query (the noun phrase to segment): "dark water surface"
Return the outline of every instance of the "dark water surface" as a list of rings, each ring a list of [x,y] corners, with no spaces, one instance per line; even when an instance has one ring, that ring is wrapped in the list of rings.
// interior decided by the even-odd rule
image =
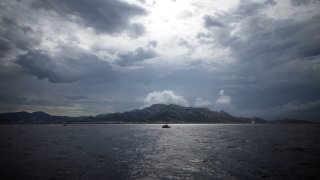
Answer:
[[[171,125],[171,129],[162,129],[160,125],[119,125],[75,124],[66,126],[60,125],[0,125],[0,179],[7,179],[320,179],[320,125]]]

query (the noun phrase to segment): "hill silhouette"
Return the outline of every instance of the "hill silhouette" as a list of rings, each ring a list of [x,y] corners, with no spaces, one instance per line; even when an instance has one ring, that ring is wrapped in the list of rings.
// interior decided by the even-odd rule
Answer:
[[[248,118],[232,116],[232,115],[222,110],[220,111],[213,111],[207,108],[184,107],[182,106],[170,104],[171,105],[159,104],[155,104],[145,108],[119,113],[102,114],[95,116],[82,116],[78,117],[58,116],[51,115],[43,112],[35,112],[31,113],[27,112],[16,112],[0,114],[0,123],[4,124],[45,123],[250,123],[253,121],[256,123],[270,123],[271,121],[267,121],[260,118]],[[288,119],[284,120],[272,121],[277,123],[303,123],[308,121]]]

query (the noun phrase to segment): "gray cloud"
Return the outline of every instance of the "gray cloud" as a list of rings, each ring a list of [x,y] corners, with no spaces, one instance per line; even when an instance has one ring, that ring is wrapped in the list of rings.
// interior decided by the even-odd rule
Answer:
[[[133,38],[137,38],[141,36],[145,33],[145,27],[142,25],[137,23],[133,23],[130,27],[128,31],[128,35]]]
[[[0,98],[0,104],[20,105],[33,105],[50,106],[59,106],[64,105],[60,102],[56,102],[45,98],[38,98],[40,97],[35,98],[24,96],[8,94],[4,95],[1,95]]]
[[[130,21],[133,17],[147,14],[146,10],[136,5],[130,4],[126,2],[115,0],[95,0],[91,1],[81,0],[42,0],[40,1],[36,1],[31,5],[36,9],[40,9],[53,10],[64,16],[70,20],[73,20],[72,16],[80,17],[82,23],[86,26],[94,28],[97,32],[101,33],[105,32],[114,34],[122,32],[126,29],[130,28],[131,24]],[[134,28],[138,28],[140,33],[142,33],[141,28],[142,25],[137,25],[137,24],[132,26]]]
[[[313,120],[318,120],[315,117],[319,116],[320,104],[320,100],[303,102],[295,101],[291,101],[284,104],[278,105],[273,107],[261,109],[262,108],[242,109],[235,114],[237,114],[242,116],[253,117],[259,115],[257,116],[263,117],[268,119],[285,118],[291,117],[292,118],[309,118]]]
[[[70,96],[66,97],[67,99],[76,100],[83,100],[90,99],[86,96],[82,96],[78,95],[80,96]]]
[[[263,8],[265,4],[269,4],[270,1],[266,1],[262,3],[255,2],[248,0],[240,0],[239,6],[237,8],[234,13],[236,13],[238,15],[248,16],[249,15],[251,16],[256,14],[260,12],[261,8]]]
[[[18,24],[15,20],[4,17],[5,18],[0,18],[0,23],[2,28],[0,28],[0,33],[3,39],[5,39],[10,42],[16,47],[23,50],[27,50],[32,49],[32,48],[40,43],[41,33],[35,31],[31,28],[27,26]]]
[[[154,48],[157,47],[158,42],[154,40],[150,40],[148,43],[148,47],[150,48]]]
[[[318,0],[291,0],[291,3],[296,6],[298,6],[310,3],[317,3],[320,1]]]
[[[291,113],[308,112],[316,112],[320,111],[320,101],[313,101],[302,103],[303,102],[292,101],[294,102],[290,102],[280,107],[280,111],[283,113]]]
[[[92,55],[82,54],[78,57],[70,58],[59,58],[51,57],[38,51],[32,51],[22,56],[15,62],[25,69],[26,73],[31,74],[36,76],[40,79],[48,79],[50,82],[59,83],[75,82],[81,80],[93,78],[96,79],[104,78],[105,79],[112,79],[112,77],[114,72],[111,66],[105,61],[99,60],[96,56]]]
[[[260,13],[259,9],[270,7],[270,5],[265,3],[252,3],[249,1],[242,1],[246,3],[239,4],[239,7],[232,12],[228,14],[221,15],[219,18],[223,21],[237,23],[241,28],[237,35],[233,34],[234,28],[233,26],[226,26],[222,28],[215,29],[211,29],[212,34],[206,37],[204,36],[199,36],[199,40],[204,39],[217,38],[222,47],[226,47],[230,48],[232,57],[238,61],[237,68],[239,75],[248,78],[248,76],[254,76],[256,80],[263,79],[266,72],[270,71],[274,68],[276,68],[293,60],[301,60],[320,55],[320,42],[318,38],[320,34],[318,30],[320,26],[319,16],[312,17],[303,21],[289,20],[285,19],[283,20],[271,19]],[[295,76],[296,73],[291,71],[291,75]],[[274,81],[278,81],[276,77],[273,77]],[[237,15],[242,15],[240,20]],[[288,72],[287,68],[282,70]]]
[[[14,47],[14,45],[8,40],[1,37],[0,38],[0,58],[3,58],[7,56]]]
[[[13,61],[19,56],[27,51],[28,51],[39,45],[41,37],[41,33],[35,31],[29,27],[24,25],[18,24],[15,20],[6,18],[7,17],[2,17],[0,20],[0,61],[3,61],[0,65],[0,67],[6,68],[10,68],[12,61]]]
[[[217,17],[207,15],[203,17],[204,21],[204,25],[206,28],[215,27],[222,27],[225,25],[217,19]]]
[[[157,53],[153,50],[150,48],[145,49],[145,48],[140,47],[133,51],[130,51],[118,54],[119,59],[117,62],[118,65],[122,66],[126,66],[133,65],[137,63],[157,56]]]
[[[10,94],[4,95],[5,94],[1,95],[0,96],[0,102],[6,104],[22,104],[27,102],[27,98],[25,97],[18,96],[8,95]]]
[[[60,114],[84,115],[129,110],[143,106],[147,94],[151,92],[159,92],[151,97],[168,100],[164,102],[177,102],[198,106],[207,106],[214,109],[219,108],[229,111],[233,114],[268,117],[273,111],[276,117],[305,117],[312,119],[319,117],[311,113],[319,112],[317,104],[320,98],[320,50],[319,40],[320,18],[319,1],[307,0],[294,0],[286,2],[269,0],[259,1],[241,0],[229,9],[213,11],[207,9],[208,5],[198,1],[198,6],[192,5],[168,19],[163,19],[161,14],[152,12],[162,3],[153,4],[137,2],[140,6],[121,1],[103,0],[86,1],[82,0],[61,1],[46,0],[14,1],[5,0],[0,3],[0,86],[0,111],[27,110],[43,110]],[[173,93],[160,91],[167,88]],[[218,92],[225,89],[226,94]],[[216,100],[225,106],[219,106]],[[141,7],[148,8],[148,12]],[[209,7],[217,5],[213,3]]]
[[[228,78],[221,83],[223,87],[227,87],[228,92],[232,92],[232,102],[238,110],[231,110],[235,113],[242,111],[239,109],[252,107],[260,109],[251,114],[259,114],[263,117],[269,117],[268,114],[273,113],[278,114],[271,118],[280,117],[285,117],[284,112],[293,112],[287,116],[301,117],[305,116],[311,119],[313,115],[310,116],[304,113],[311,111],[318,112],[315,103],[291,103],[287,106],[278,104],[285,104],[288,102],[293,102],[314,101],[320,98],[317,92],[320,91],[320,65],[320,43],[319,39],[320,35],[320,13],[311,13],[307,16],[301,16],[301,19],[289,18],[271,18],[264,13],[276,6],[275,2],[269,1],[258,3],[250,1],[241,1],[238,7],[229,12],[216,15],[216,18],[225,25],[218,28],[212,28],[206,24],[202,25],[209,31],[199,33],[197,37],[200,44],[212,44],[213,49],[217,47],[217,40],[221,48],[226,48],[230,51],[230,55],[236,62],[227,69],[232,70],[229,75],[233,74],[235,78]],[[310,3],[315,3],[317,2],[305,1],[299,4],[300,8],[308,8]],[[319,1],[314,6],[319,6]],[[300,113],[302,116],[295,116]],[[223,77],[228,74],[222,74]]]

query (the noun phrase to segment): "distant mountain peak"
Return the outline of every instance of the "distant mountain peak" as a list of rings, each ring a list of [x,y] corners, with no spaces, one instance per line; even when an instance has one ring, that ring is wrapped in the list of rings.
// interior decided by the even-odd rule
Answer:
[[[33,112],[32,114],[39,115],[50,115],[46,113],[41,111],[35,111],[37,112]]]
[[[234,117],[224,111],[216,112],[218,111],[212,111],[208,108],[188,107],[172,104],[154,104],[150,106],[142,109],[129,111],[122,113],[118,113],[108,114],[101,116],[99,116],[99,120],[104,121],[115,121],[119,120],[127,122],[140,122],[153,123],[157,122],[162,123],[162,122],[181,123],[236,123],[251,122],[251,119],[241,118]]]

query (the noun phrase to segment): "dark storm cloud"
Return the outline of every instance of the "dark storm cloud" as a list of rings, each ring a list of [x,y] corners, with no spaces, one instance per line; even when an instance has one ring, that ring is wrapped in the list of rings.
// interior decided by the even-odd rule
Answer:
[[[260,4],[247,2],[242,4],[232,13],[218,17],[222,20],[228,22],[240,22],[241,29],[238,37],[232,34],[234,27],[230,26],[226,26],[218,29],[211,29],[213,36],[217,37],[220,43],[223,47],[227,47],[231,49],[232,56],[238,61],[239,61],[237,70],[241,70],[242,75],[246,75],[263,76],[263,73],[275,67],[278,67],[294,60],[301,60],[320,55],[320,42],[318,38],[320,35],[320,16],[315,16],[309,19],[303,21],[289,20],[281,20],[271,19],[260,13],[257,9],[270,6],[269,4],[262,3]],[[202,39],[210,39],[210,36],[199,36],[200,41],[205,41]],[[241,19],[237,16],[241,14]],[[296,73],[291,72],[293,76]],[[283,68],[287,68],[286,66],[282,66]]]
[[[319,55],[320,53],[320,44],[316,37],[319,35],[320,22],[318,16],[306,22],[297,22],[289,20],[279,21],[275,21],[258,17],[259,18],[254,18],[248,21],[244,24],[246,31],[246,40],[242,40],[241,38],[232,37],[230,34],[230,30],[228,30],[229,34],[224,34],[225,36],[219,38],[221,43],[232,48],[233,52],[237,59],[245,61],[266,62],[265,67],[272,66],[283,63],[283,61],[291,60],[291,58],[304,58]]]
[[[0,19],[0,70],[1,74],[12,73],[19,73],[19,67],[15,65],[14,61],[22,54],[27,52],[40,44],[41,40],[41,33],[34,30],[27,26],[20,24],[16,21],[14,19],[10,19],[3,15]]]
[[[277,116],[282,113],[286,115],[319,112],[320,70],[319,21],[320,13],[316,13],[312,4],[316,1],[308,0],[304,1],[292,0],[293,7],[285,2],[286,10],[281,9],[283,4],[271,0],[261,1],[240,0],[238,6],[212,15],[216,11],[206,11],[205,4],[198,6],[199,10],[189,9],[177,17],[179,21],[183,19],[184,28],[192,23],[192,30],[186,28],[184,32],[175,36],[161,32],[152,38],[152,33],[158,33],[161,29],[148,28],[154,24],[138,24],[136,17],[148,15],[146,10],[138,6],[121,1],[105,0],[96,0],[90,1],[78,0],[11,1],[7,0],[0,3],[0,44],[0,111],[27,109],[26,110],[47,110],[57,109],[57,113],[68,114],[66,107],[71,108],[69,112],[79,115],[90,113],[94,114],[135,109],[143,106],[143,99],[151,92],[161,92],[169,90],[186,99],[190,104],[199,98],[205,102],[216,102],[219,91],[223,90],[230,99],[230,107],[235,108],[230,113],[253,109],[254,116],[260,116],[260,111]],[[16,68],[8,73],[4,71],[9,58]],[[151,12],[156,8],[152,7],[146,20],[152,19],[160,14]],[[174,34],[180,25],[172,24]],[[197,43],[192,34],[199,31]],[[271,7],[276,13],[269,16]],[[149,7],[148,3],[144,4],[139,3],[142,7]],[[187,12],[192,12],[192,16],[185,17]],[[210,108],[216,109],[214,103]]]
[[[20,49],[27,50],[31,48],[40,43],[40,40],[41,34],[38,33],[40,32],[36,32],[28,26],[20,25],[18,23],[13,20],[5,18],[1,19],[1,24],[2,28],[1,29],[1,33],[2,37],[14,42],[15,46]]]
[[[0,50],[0,55],[1,57],[8,56],[13,53],[15,54],[17,52],[13,52],[15,48],[21,49],[22,50],[27,51],[31,49],[40,43],[41,33],[37,32],[26,26],[18,24],[17,22],[12,19],[9,19],[5,17],[1,18],[0,19],[0,43],[1,41]]]
[[[137,16],[146,15],[146,10],[136,5],[130,4],[126,2],[115,0],[94,0],[90,1],[84,0],[42,0],[33,2],[32,7],[39,9],[43,8],[49,10],[53,10],[57,12],[61,15],[65,15],[65,17],[69,18],[74,15],[81,18],[83,24],[90,27],[94,28],[97,32],[102,33],[104,32],[109,33],[116,33],[123,32],[125,29],[130,28],[130,22],[131,18]],[[138,27],[140,33],[135,35],[139,35],[143,32],[141,26],[134,25],[134,29]]]
[[[121,66],[126,66],[133,65],[137,63],[157,56],[156,52],[150,48],[145,49],[145,48],[140,47],[136,49],[137,50],[122,53],[117,56],[121,59],[118,61],[117,60],[117,64]]]
[[[295,113],[301,115],[299,117],[303,116],[310,112],[319,112],[319,108],[320,74],[320,43],[319,39],[320,35],[320,12],[306,16],[301,15],[302,19],[288,18],[270,18],[264,13],[277,4],[271,1],[258,3],[249,1],[240,1],[239,6],[232,11],[228,13],[217,15],[216,19],[224,23],[224,27],[214,28],[204,25],[208,29],[208,33],[206,32],[199,33],[197,37],[200,43],[211,44],[216,45],[215,42],[219,42],[221,48],[226,48],[230,51],[230,55],[236,62],[234,66],[231,64],[229,70],[234,70],[228,73],[235,75],[233,78],[219,82],[227,89],[231,91],[232,103],[238,108],[253,108],[270,109],[270,112],[274,113],[274,117],[283,113]],[[263,114],[262,109],[261,114],[267,118],[268,114]],[[317,118],[309,116],[307,117],[314,120]],[[280,108],[280,104],[285,104]]]
[[[2,58],[8,55],[10,51],[14,48],[14,45],[8,40],[4,38],[0,37],[0,58]]]
[[[110,65],[105,61],[99,60],[95,55],[80,54],[80,56],[72,58],[53,58],[49,56],[38,51],[31,51],[25,55],[22,56],[15,62],[25,69],[26,73],[37,76],[40,79],[47,79],[51,82],[58,83],[66,83],[75,82],[80,80],[93,78],[98,79],[104,78],[105,79],[112,79],[114,71]]]

